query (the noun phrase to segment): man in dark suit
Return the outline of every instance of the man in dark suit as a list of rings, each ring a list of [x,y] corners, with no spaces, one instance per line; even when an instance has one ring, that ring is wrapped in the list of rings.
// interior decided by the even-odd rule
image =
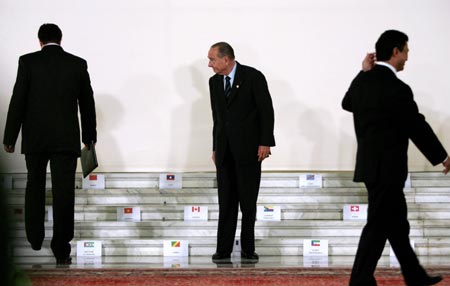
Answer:
[[[45,24],[40,27],[38,36],[42,50],[20,57],[17,77],[9,107],[3,142],[5,152],[14,153],[18,133],[22,128],[22,152],[25,156],[28,173],[25,200],[25,222],[27,238],[34,250],[40,250],[45,236],[44,218],[45,214],[45,199],[46,169],[49,161],[51,170],[53,203],[53,236],[51,242],[51,247],[58,264],[70,264],[71,242],[74,235],[74,194],[77,159],[80,155],[80,132],[78,116],[78,106],[81,115],[82,133],[82,140],[86,145],[96,142],[96,118],[95,105],[86,61],[64,51],[61,46],[62,33],[58,26],[53,24]]]
[[[224,42],[218,42],[211,47],[208,54],[209,65],[216,74],[210,78],[209,83],[213,121],[213,153],[212,158],[216,165],[217,173],[219,208],[219,216],[216,253],[212,257],[213,261],[221,261],[229,259],[233,248],[237,223],[239,205],[242,213],[241,236],[241,258],[257,262],[259,258],[255,252],[254,237],[254,228],[257,208],[256,204],[259,190],[261,174],[261,162],[270,155],[270,146],[276,146],[273,133],[274,125],[274,113],[271,99],[266,80],[263,74],[254,68],[242,65],[235,61],[234,51],[230,45]]]
[[[378,62],[375,65],[375,54],[368,54],[363,62],[363,69],[353,81],[343,100],[342,105],[344,109],[353,113],[356,136],[358,145],[354,178],[354,182],[364,182],[368,191],[368,220],[362,232],[350,280],[350,286],[370,286],[377,285],[373,273],[388,239],[401,266],[402,273],[408,286],[433,285],[442,280],[441,276],[428,276],[420,264],[410,244],[409,237],[410,226],[407,217],[407,207],[403,190],[408,171],[407,164],[407,153],[409,138],[434,166],[442,162],[445,168],[443,173],[447,174],[450,168],[450,161],[445,150],[416,105],[411,88],[396,76],[396,72],[403,70],[408,57],[408,36],[401,32],[390,29],[382,34],[376,44],[376,58]]]

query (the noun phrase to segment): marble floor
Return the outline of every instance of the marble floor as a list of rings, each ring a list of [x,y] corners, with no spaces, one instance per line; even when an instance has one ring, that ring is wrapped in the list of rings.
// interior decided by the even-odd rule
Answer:
[[[101,269],[134,268],[216,268],[220,267],[243,268],[253,267],[256,268],[278,268],[301,267],[345,268],[351,268],[354,257],[350,256],[312,257],[311,258],[300,256],[261,256],[259,262],[255,264],[244,263],[239,257],[231,257],[231,263],[223,264],[218,264],[212,263],[210,256],[174,257],[146,256],[110,256],[108,257],[73,257],[72,264],[67,267],[76,269],[97,268]],[[55,264],[54,258],[50,257],[20,257],[14,261],[18,268],[27,269],[51,269],[60,267]],[[450,267],[450,257],[444,256],[418,256],[421,263],[425,268],[442,267]],[[398,268],[399,266],[395,258],[384,256],[379,260],[378,267]]]

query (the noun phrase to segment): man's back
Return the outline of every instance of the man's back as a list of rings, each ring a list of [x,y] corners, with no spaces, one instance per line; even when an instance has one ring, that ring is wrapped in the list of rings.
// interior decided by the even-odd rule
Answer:
[[[83,128],[83,142],[89,142],[95,139],[95,112],[93,94],[87,69],[86,61],[63,51],[59,45],[47,45],[40,51],[22,56],[19,60],[19,70],[8,115],[7,125],[5,131],[5,141],[14,143],[22,123],[22,153],[70,151],[79,154],[80,148],[80,132],[78,120],[78,103],[80,107]]]

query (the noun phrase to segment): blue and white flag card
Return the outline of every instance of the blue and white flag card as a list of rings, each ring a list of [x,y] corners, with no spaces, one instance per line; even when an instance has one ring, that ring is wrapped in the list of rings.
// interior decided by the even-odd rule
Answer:
[[[322,179],[322,175],[320,174],[301,174],[300,177],[299,187],[302,188],[322,188],[323,184]]]
[[[208,206],[185,206],[184,209],[184,221],[208,221]]]
[[[162,189],[182,189],[182,176],[181,174],[171,173],[162,173],[164,174],[160,174],[159,184],[159,188]]]
[[[264,205],[262,206],[257,206],[257,220],[262,221],[280,221],[281,219],[281,210],[280,206]]]
[[[101,190],[105,189],[105,176],[101,174],[91,174],[84,178],[83,177],[82,184],[82,188],[85,189],[101,189]]]

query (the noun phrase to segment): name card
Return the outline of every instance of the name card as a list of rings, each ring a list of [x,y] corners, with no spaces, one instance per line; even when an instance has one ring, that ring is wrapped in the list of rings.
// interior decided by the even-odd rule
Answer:
[[[13,186],[12,179],[12,175],[0,175],[0,190],[11,190]]]
[[[392,248],[392,246],[390,246],[389,253],[390,268],[391,267],[400,267],[400,264]],[[414,240],[410,240],[410,244],[413,250],[415,249],[415,245]]]
[[[188,256],[188,242],[183,240],[165,240],[164,243],[163,256]]]
[[[207,221],[208,219],[208,206],[185,206],[184,209],[184,220],[187,221]]]
[[[281,210],[280,206],[277,206],[265,205],[263,206],[257,206],[257,220],[264,221],[280,221],[281,219]]]
[[[122,221],[137,222],[141,221],[141,211],[140,207],[117,207],[117,221]]]
[[[98,257],[102,256],[102,243],[101,241],[87,240],[83,240],[81,241],[77,241],[77,257]]]
[[[304,267],[328,267],[328,256],[304,256],[303,259],[303,263]]]
[[[169,173],[163,173],[165,174],[160,174],[159,187],[161,189],[182,189],[182,176],[181,174]]]
[[[234,241],[232,256],[235,257],[240,257],[241,255],[241,244],[240,239],[235,239],[235,243]]]
[[[305,239],[303,242],[303,256],[328,256],[328,240],[312,239]]]
[[[45,207],[47,208],[47,221],[53,221],[53,208],[54,207],[50,206]]]
[[[85,189],[105,189],[105,176],[100,174],[91,174],[84,178],[83,179],[82,184],[82,188]]]
[[[343,219],[346,220],[367,220],[367,213],[368,205],[366,204],[345,204],[343,208]]]
[[[322,188],[323,185],[322,180],[322,175],[320,174],[304,174],[300,175],[300,182],[299,184],[300,188]]]

